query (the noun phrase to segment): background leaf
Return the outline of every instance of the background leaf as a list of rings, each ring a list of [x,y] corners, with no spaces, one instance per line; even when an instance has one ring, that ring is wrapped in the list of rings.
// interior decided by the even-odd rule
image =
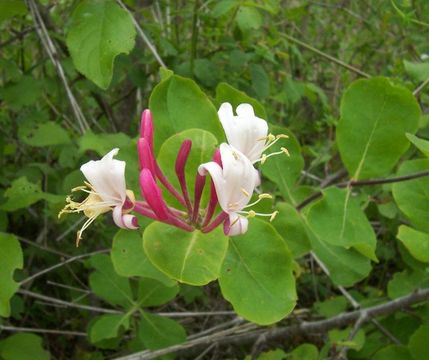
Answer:
[[[341,157],[352,179],[364,179],[372,177],[378,177],[388,174],[399,159],[409,146],[405,136],[406,132],[415,133],[421,113],[417,100],[408,89],[391,83],[388,79],[379,77],[366,80],[357,80],[350,86],[344,94],[341,101],[341,117],[337,129],[337,142]]]
[[[70,27],[68,31],[66,41],[76,69],[96,84],[103,89],[107,89],[112,79],[114,59],[121,53],[127,54],[134,48],[136,31],[129,15],[112,0],[82,0],[72,14]]]
[[[4,233],[0,233],[0,311],[0,316],[5,317],[10,316],[10,300],[19,287],[19,283],[14,281],[14,273],[16,269],[23,269],[23,256],[20,244],[16,237],[13,235]]]
[[[0,342],[0,355],[2,359],[7,360],[48,360],[51,358],[48,352],[43,349],[42,343],[42,339],[38,336],[28,333],[21,333],[19,334],[15,334],[1,341]]]

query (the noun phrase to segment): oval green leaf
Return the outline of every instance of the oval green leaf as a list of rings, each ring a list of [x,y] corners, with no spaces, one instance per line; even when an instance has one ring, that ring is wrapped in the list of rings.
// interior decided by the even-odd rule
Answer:
[[[405,136],[406,132],[415,133],[421,114],[420,108],[412,92],[402,86],[394,85],[386,78],[378,77],[377,78],[358,80],[353,83],[344,94],[341,103],[341,117],[337,129],[337,142],[341,157],[352,179],[363,179],[373,177],[379,177],[389,173],[401,156],[407,150],[409,143]]]
[[[413,257],[422,262],[429,263],[429,234],[427,233],[421,232],[402,224],[399,228],[397,237],[404,245]]]
[[[219,280],[222,293],[225,299],[231,303],[238,314],[246,319],[261,325],[266,325],[274,323],[282,319],[292,311],[296,303],[295,279],[293,275],[292,256],[284,241],[269,223],[256,219],[252,219],[247,234],[230,238],[230,245],[222,267],[222,271]]]
[[[155,146],[158,150],[160,146],[167,138],[173,135],[184,130],[195,128],[202,129],[211,132],[219,140],[224,138],[223,131],[217,115],[217,111],[209,99],[201,90],[194,81],[176,75],[172,75],[167,79],[158,84],[154,89],[150,97],[149,106],[152,112],[156,134],[156,141]]]
[[[143,234],[143,242],[145,251],[148,257],[157,268],[173,279],[185,283],[192,285],[204,285],[218,278],[223,260],[225,256],[228,246],[228,238],[224,234],[220,226],[211,233],[205,234],[197,230],[190,232],[186,232],[177,228],[158,222],[154,222],[147,227]]]
[[[121,53],[127,54],[134,48],[136,32],[131,18],[128,13],[124,10],[113,0],[82,0],[72,13],[70,27],[67,34],[66,42],[68,47],[76,69],[97,85],[103,89],[107,89],[112,79],[114,59]]]

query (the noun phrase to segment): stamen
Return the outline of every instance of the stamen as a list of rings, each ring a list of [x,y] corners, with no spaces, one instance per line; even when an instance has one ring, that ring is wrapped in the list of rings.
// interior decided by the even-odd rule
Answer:
[[[273,221],[279,212],[277,211],[272,212],[274,213],[258,213],[252,210],[248,210],[250,211],[237,211],[237,213],[246,215],[247,218],[252,218],[257,216],[266,217],[270,217],[270,222]]]
[[[251,196],[250,195],[249,192],[248,192],[243,188],[241,188],[242,193],[247,197]]]
[[[261,200],[266,199],[271,199],[273,198],[272,195],[271,195],[267,193],[263,193],[258,195],[258,199],[252,203],[249,204],[244,207],[243,208],[243,209],[251,207],[259,203]]]
[[[277,134],[276,137],[278,139],[282,138],[287,139],[289,138],[289,136],[285,134]]]
[[[267,155],[266,154],[262,154],[261,158],[254,161],[253,164],[259,162],[262,164],[264,164],[268,158],[269,158],[276,155],[286,154],[286,155],[290,156],[290,155],[287,149],[283,147],[282,146],[281,151],[271,153]]]
[[[238,154],[234,151],[232,151],[232,154],[236,161],[237,160],[238,162],[239,158]]]
[[[271,222],[272,222],[278,214],[279,212],[280,211],[275,211],[271,214],[270,221]]]

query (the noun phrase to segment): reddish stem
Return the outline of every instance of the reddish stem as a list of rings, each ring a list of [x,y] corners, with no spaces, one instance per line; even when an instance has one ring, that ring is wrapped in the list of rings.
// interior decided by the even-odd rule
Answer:
[[[194,199],[194,207],[192,217],[192,221],[193,223],[197,222],[200,205],[200,203],[201,199],[203,190],[205,186],[206,178],[205,176],[202,176],[197,173],[195,182]]]
[[[186,182],[185,167],[191,150],[192,144],[192,140],[184,140],[181,145],[176,159],[175,168],[176,174],[179,181],[183,196],[185,201],[189,216],[193,215],[192,214],[192,206],[190,200]]]
[[[181,204],[186,207],[186,203],[183,197],[178,192],[165,176],[156,161],[155,164],[155,169],[156,175],[157,177],[164,186]]]
[[[212,231],[224,221],[228,218],[228,214],[225,212],[221,212],[210,224],[205,227],[204,227],[200,230],[204,233],[207,233]]]

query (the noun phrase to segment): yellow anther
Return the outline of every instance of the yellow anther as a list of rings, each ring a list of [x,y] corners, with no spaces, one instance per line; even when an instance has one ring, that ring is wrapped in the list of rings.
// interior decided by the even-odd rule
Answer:
[[[72,192],[74,192],[86,189],[88,187],[85,185],[81,185],[83,186],[79,186],[71,189]]]
[[[278,214],[279,212],[280,211],[276,211],[272,213],[270,218],[270,222],[272,222]]]
[[[249,192],[248,192],[243,188],[241,188],[242,193],[247,197],[251,196],[250,195]]]
[[[286,154],[286,155],[290,157],[290,154],[287,148],[283,147],[281,147],[281,151]]]
[[[239,155],[234,151],[232,151],[232,154],[235,159],[235,160],[239,160]]]
[[[262,154],[260,162],[262,164],[264,164],[267,159],[267,155],[263,154]]]
[[[271,142],[275,140],[276,138],[276,136],[270,133],[267,137],[269,143],[270,142]]]
[[[285,134],[280,134],[276,135],[276,137],[277,139],[284,138],[286,139],[290,137],[289,136]]]
[[[252,218],[256,216],[257,215],[255,211],[251,210],[249,212],[248,210],[247,216],[248,218]]]
[[[270,194],[266,193],[261,193],[263,194],[259,194],[258,198],[261,199],[271,199],[274,197]]]

